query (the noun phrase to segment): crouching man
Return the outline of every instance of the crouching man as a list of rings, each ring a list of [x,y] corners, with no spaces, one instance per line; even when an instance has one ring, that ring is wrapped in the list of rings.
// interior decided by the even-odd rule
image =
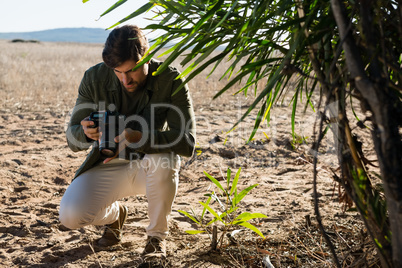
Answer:
[[[150,223],[146,230],[147,240],[143,255],[147,256],[166,257],[165,239],[168,234],[168,220],[177,191],[180,165],[180,155],[189,157],[193,154],[195,141],[195,125],[193,108],[187,85],[176,92],[183,80],[175,78],[180,74],[175,68],[169,67],[157,76],[152,75],[161,64],[153,59],[141,65],[139,61],[147,52],[149,45],[141,30],[137,26],[129,25],[116,28],[108,35],[102,55],[104,61],[92,67],[86,71],[79,87],[77,100],[66,133],[68,144],[73,151],[86,150],[92,146],[91,150],[62,197],[59,214],[59,218],[62,224],[72,229],[90,225],[106,226],[103,235],[98,241],[99,246],[109,246],[119,243],[122,238],[122,229],[128,214],[127,207],[117,201],[125,197],[144,194],[148,201],[148,214]]]

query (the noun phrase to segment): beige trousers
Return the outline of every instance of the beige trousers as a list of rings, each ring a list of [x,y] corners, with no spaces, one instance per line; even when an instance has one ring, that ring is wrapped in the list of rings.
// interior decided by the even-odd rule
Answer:
[[[180,157],[173,153],[164,153],[162,154],[146,154],[142,160],[127,160],[115,159],[105,164],[101,164],[87,171],[76,178],[69,186],[63,196],[60,204],[59,217],[61,223],[65,226],[72,229],[79,228],[88,225],[101,225],[110,224],[118,219],[119,211],[119,207],[118,200],[124,197],[145,194],[148,201],[148,214],[150,223],[146,230],[148,236],[156,236],[165,239],[168,234],[168,220],[177,191],[180,165]]]

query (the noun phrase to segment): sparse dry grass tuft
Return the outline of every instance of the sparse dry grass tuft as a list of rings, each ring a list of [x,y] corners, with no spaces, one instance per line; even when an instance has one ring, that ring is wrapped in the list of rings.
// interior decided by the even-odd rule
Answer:
[[[53,43],[11,43],[0,39],[0,49],[5,52],[0,55],[0,96],[8,109],[40,110],[45,107],[53,109],[64,110],[70,109],[74,103],[78,86],[85,70],[92,65],[101,61],[101,57],[102,45],[85,44]],[[33,103],[35,107],[25,107]]]
[[[8,110],[20,109],[40,111],[44,109],[51,109],[66,112],[73,107],[80,81],[86,69],[102,61],[101,55],[103,44],[52,43],[11,43],[5,40],[0,40],[0,49],[5,52],[0,55],[0,97]],[[235,93],[240,87],[235,87],[215,102],[211,99],[228,81],[228,77],[220,78],[232,62],[224,62],[209,76],[212,65],[189,83],[192,97],[196,108],[219,106],[226,109],[235,109],[253,100],[254,89],[250,91],[247,99],[242,93],[232,97],[229,93]],[[178,59],[172,65],[183,71]],[[157,59],[163,61],[166,56]],[[224,97],[224,102],[217,103]],[[31,102],[35,103],[33,108]]]

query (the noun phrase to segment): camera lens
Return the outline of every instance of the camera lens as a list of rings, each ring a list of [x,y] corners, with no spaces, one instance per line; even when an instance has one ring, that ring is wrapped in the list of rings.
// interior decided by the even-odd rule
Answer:
[[[107,157],[113,157],[115,154],[116,153],[112,150],[108,149],[102,149],[101,152],[101,154]]]
[[[113,157],[115,154],[117,150],[117,145],[114,141],[106,140],[101,139],[101,141],[99,145],[99,149],[102,155],[106,157]]]

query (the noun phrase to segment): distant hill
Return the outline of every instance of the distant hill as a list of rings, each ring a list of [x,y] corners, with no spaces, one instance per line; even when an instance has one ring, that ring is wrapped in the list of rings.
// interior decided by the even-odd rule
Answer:
[[[0,39],[12,40],[16,39],[29,40],[36,40],[46,42],[68,42],[91,43],[104,43],[110,31],[100,28],[58,28],[60,29],[55,29],[39,31],[30,32],[12,33],[0,33]]]

